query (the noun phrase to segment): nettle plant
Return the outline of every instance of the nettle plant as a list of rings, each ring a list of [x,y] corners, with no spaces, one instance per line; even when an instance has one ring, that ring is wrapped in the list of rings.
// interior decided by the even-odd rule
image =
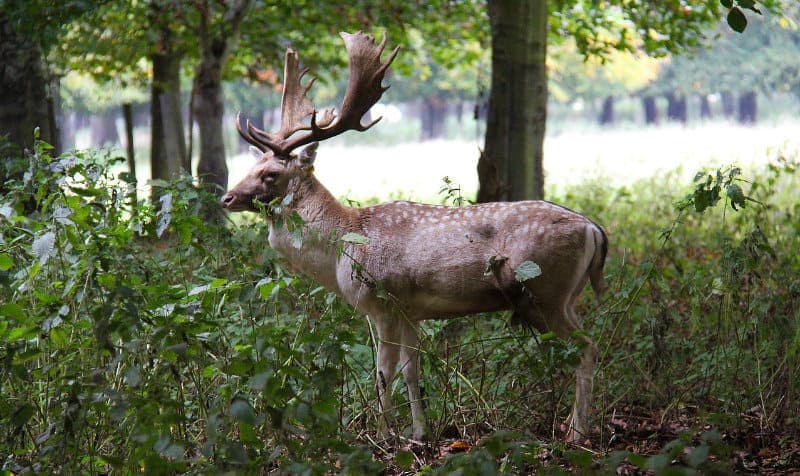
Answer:
[[[214,469],[300,465],[328,468],[337,453],[349,455],[353,465],[366,464],[360,447],[339,442],[333,437],[369,404],[358,396],[363,383],[342,366],[349,348],[361,340],[348,327],[353,313],[316,285],[286,275],[273,262],[275,254],[264,246],[265,232],[254,227],[235,232],[198,219],[210,197],[186,180],[158,183],[162,198],[154,205],[133,200],[127,176],[115,173],[117,160],[110,152],[73,152],[51,158],[49,145],[39,141],[33,153],[22,161],[20,180],[8,182],[0,204],[0,424],[0,454],[7,455],[0,467],[11,471],[94,472],[115,468],[130,471],[182,471],[190,467]],[[341,399],[343,389],[352,389],[351,398]]]

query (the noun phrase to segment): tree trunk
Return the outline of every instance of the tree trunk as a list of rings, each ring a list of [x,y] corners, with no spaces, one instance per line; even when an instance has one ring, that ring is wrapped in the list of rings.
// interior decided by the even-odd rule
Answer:
[[[485,147],[478,163],[479,189],[477,198],[479,202],[506,200],[539,199],[543,197],[543,147],[546,117],[547,97],[547,81],[545,65],[548,11],[546,0],[489,0],[488,7],[492,38],[492,81],[489,102]]]
[[[224,11],[215,24],[213,16],[214,5],[197,2],[195,7],[200,15],[200,21],[197,33],[200,43],[200,60],[195,73],[193,92],[193,115],[198,125],[200,146],[199,150],[198,175],[205,189],[219,197],[228,189],[228,175],[223,136],[223,124],[224,110],[222,94],[222,71],[233,43],[238,37],[241,23],[252,0],[239,0],[223,3]],[[222,208],[217,206],[203,211],[207,219],[222,220]]]
[[[755,124],[757,117],[757,100],[755,91],[748,91],[748,92],[741,94],[739,98],[739,105],[737,119],[740,124]]]
[[[687,120],[687,110],[686,97],[682,95],[674,93],[668,93],[666,96],[668,102],[667,115],[668,120],[677,121],[686,124]]]
[[[136,182],[136,164],[135,159],[134,138],[133,133],[134,129],[133,124],[133,116],[132,105],[129,103],[123,103],[122,109],[125,128],[127,159],[131,181]]]
[[[51,139],[50,144],[54,147],[53,154],[55,155],[64,150],[61,138],[61,129],[59,120],[61,115],[60,82],[57,77],[50,76],[47,91],[48,116],[49,128],[49,132]]]
[[[19,33],[6,15],[0,9],[0,135],[8,134],[9,141],[21,148],[31,148],[34,141],[34,129],[38,127],[41,139],[53,145],[57,145],[57,137],[53,128],[55,122],[49,115],[55,112],[49,96],[48,79],[44,69],[44,57],[38,44],[33,40]],[[7,177],[0,175],[0,187]]]
[[[223,115],[222,82],[221,78],[223,57],[215,55],[215,51],[224,52],[224,47],[210,49],[204,52],[195,74],[194,83],[193,114],[198,127],[199,135],[199,150],[198,173],[199,178],[209,192],[220,196],[227,190],[228,180],[228,175],[223,138]]]
[[[658,111],[656,102],[655,97],[649,95],[642,97],[642,101],[644,112],[645,123],[649,125],[653,125],[658,123],[659,119],[658,115]]]
[[[159,48],[151,57],[153,65],[153,78],[151,88],[151,178],[168,180],[191,172],[190,164],[187,156],[182,115],[180,109],[180,62],[182,54],[174,48],[172,32],[165,26],[160,32]]]
[[[63,150],[67,150],[74,149],[76,145],[74,140],[76,131],[76,113],[71,111],[70,112],[66,112],[62,109],[59,115],[60,117],[59,123],[61,124],[59,131],[60,137],[59,141]]]
[[[710,103],[708,95],[704,94],[699,95],[700,103],[700,115],[701,119],[711,119],[712,115]]]
[[[600,125],[612,125],[615,121],[614,100],[613,96],[609,95],[604,99],[599,120]]]
[[[726,118],[730,118],[734,117],[736,108],[735,105],[735,101],[732,93],[728,92],[721,92],[721,100],[722,104],[723,114]]]
[[[90,117],[91,143],[93,147],[113,146],[120,143],[119,135],[116,126],[116,119],[113,108],[109,108],[95,113]]]
[[[425,98],[421,106],[421,120],[422,124],[421,131],[421,139],[424,140],[438,139],[444,137],[445,133],[445,124],[447,103],[433,92]]]
[[[131,103],[124,103],[122,106],[126,142],[127,162],[129,169],[128,182],[134,186],[129,187],[129,192],[128,196],[133,212],[136,213],[137,207],[137,201],[136,182],[137,184],[134,139],[133,110]]]

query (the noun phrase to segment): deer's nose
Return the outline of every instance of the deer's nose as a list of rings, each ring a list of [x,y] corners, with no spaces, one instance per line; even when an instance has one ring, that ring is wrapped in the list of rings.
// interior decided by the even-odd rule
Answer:
[[[228,208],[235,200],[235,199],[234,195],[229,192],[224,195],[221,199],[221,204],[223,208]]]

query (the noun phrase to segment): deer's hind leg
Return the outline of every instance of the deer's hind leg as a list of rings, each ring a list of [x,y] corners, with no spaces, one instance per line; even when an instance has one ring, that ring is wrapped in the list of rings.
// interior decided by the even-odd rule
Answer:
[[[536,299],[531,289],[527,289],[514,302],[514,315],[511,322],[516,321],[532,327],[541,332],[553,332],[564,341],[571,340],[582,346],[583,352],[581,362],[576,370],[576,379],[575,400],[573,410],[569,420],[568,442],[576,442],[588,435],[588,419],[592,403],[593,379],[597,351],[593,342],[584,334],[580,332],[581,327],[573,308],[574,302],[580,293],[574,293],[554,302]]]

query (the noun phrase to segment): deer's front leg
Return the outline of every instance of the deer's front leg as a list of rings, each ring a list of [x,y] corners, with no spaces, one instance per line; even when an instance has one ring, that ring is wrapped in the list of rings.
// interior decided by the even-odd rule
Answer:
[[[375,316],[374,321],[378,335],[377,352],[376,387],[379,405],[378,427],[380,436],[388,436],[388,431],[393,425],[392,384],[395,377],[400,353],[400,347],[401,329],[393,322],[393,318],[382,316]]]
[[[419,383],[419,347],[418,324],[401,317],[402,323],[402,345],[400,350],[401,366],[405,383],[406,383],[412,418],[412,435],[414,439],[423,440],[427,437],[427,425]]]

